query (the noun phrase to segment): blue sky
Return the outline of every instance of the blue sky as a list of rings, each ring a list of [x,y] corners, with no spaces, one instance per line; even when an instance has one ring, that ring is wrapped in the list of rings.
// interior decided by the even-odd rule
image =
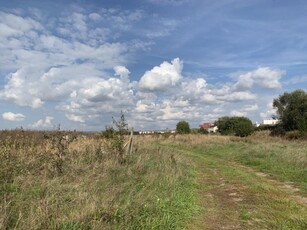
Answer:
[[[224,115],[249,117],[253,122],[259,122],[275,113],[271,102],[279,95],[299,88],[307,90],[307,1],[267,0],[184,0],[102,1],[66,1],[62,0],[48,1],[21,1],[0,1],[0,129],[12,129],[22,126],[28,129],[52,129],[60,124],[63,129],[100,131],[112,123],[112,117],[118,117],[122,110],[130,125],[137,130],[173,128],[179,120],[187,120],[193,128],[203,122],[211,122]]]

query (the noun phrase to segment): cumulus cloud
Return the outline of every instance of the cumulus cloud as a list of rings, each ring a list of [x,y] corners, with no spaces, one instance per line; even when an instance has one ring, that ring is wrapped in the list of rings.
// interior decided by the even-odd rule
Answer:
[[[21,69],[12,74],[8,77],[8,83],[5,85],[4,90],[0,91],[0,96],[1,94],[2,98],[13,102],[18,105],[23,106],[29,106],[33,108],[37,108],[42,107],[43,103],[40,98],[35,95],[35,91],[38,88],[34,87],[35,83],[29,82],[27,81],[25,71]]]
[[[242,91],[250,89],[253,85],[257,85],[266,88],[272,89],[281,87],[280,78],[284,75],[284,71],[277,69],[273,69],[269,67],[260,67],[255,70],[239,75],[238,80],[234,87],[236,91]]]
[[[2,114],[2,118],[9,121],[22,121],[26,118],[25,117],[24,115],[20,113],[15,113],[17,114],[10,112],[6,112]]]
[[[124,66],[116,66],[114,67],[115,75],[120,76],[120,77],[122,80],[126,80],[126,82],[129,78],[130,71]]]
[[[142,76],[140,80],[139,85],[142,90],[159,91],[165,91],[169,88],[175,86],[182,78],[181,72],[183,67],[183,63],[182,62],[179,58],[175,58],[171,63],[165,62],[163,62],[160,66],[156,66],[152,69],[150,71],[146,71],[146,73]]]
[[[128,44],[117,42],[111,43],[103,39],[97,28],[88,26],[88,17],[97,18],[95,14],[90,16],[80,13],[74,13],[68,16],[60,18],[49,25],[48,23],[44,28],[37,20],[7,13],[0,12],[1,20],[0,26],[3,30],[0,33],[5,33],[0,38],[0,51],[3,55],[0,56],[0,63],[2,70],[9,72],[6,78],[5,85],[0,90],[1,99],[9,101],[21,106],[28,106],[34,108],[38,108],[51,101],[66,101],[72,92],[88,87],[88,82],[84,79],[94,79],[101,87],[101,78],[107,77],[106,72],[110,69],[114,68],[118,76],[126,83],[128,78],[129,72],[125,67],[121,65],[127,62]],[[52,33],[56,29],[62,29],[67,32],[67,35]],[[126,17],[131,16],[130,22],[136,19],[134,14],[127,12]],[[89,94],[91,89],[86,90]]]
[[[53,126],[52,120],[54,119],[54,118],[50,116],[46,116],[45,118],[41,119],[34,123],[35,124],[29,125],[33,128],[52,128]]]
[[[161,106],[160,112],[161,110],[162,114],[161,115],[157,117],[159,120],[175,120],[188,119],[192,119],[197,117],[200,115],[198,111],[198,109],[193,106],[187,106],[181,107],[179,110],[177,106],[173,104],[173,101],[168,100],[164,100]]]
[[[138,81],[130,81],[130,72],[127,67],[134,51],[146,49],[147,43],[136,40],[122,42],[121,36],[132,28],[134,24],[147,16],[141,11],[122,11],[118,9],[102,9],[97,12],[89,13],[84,11],[71,13],[53,20],[47,24],[41,21],[45,17],[26,17],[15,14],[0,12],[1,21],[0,26],[0,63],[1,69],[6,76],[4,84],[0,89],[0,99],[21,106],[26,106],[36,109],[43,107],[54,108],[63,113],[64,117],[80,126],[96,128],[110,119],[121,110],[129,114],[127,118],[137,126],[145,127],[149,121],[155,127],[155,121],[162,121],[163,126],[172,127],[180,118],[195,121],[205,118],[213,119],[226,113],[239,114],[249,114],[258,112],[259,108],[263,108],[263,102],[256,102],[258,87],[273,89],[281,86],[280,79],[285,72],[268,67],[261,67],[239,75],[236,82],[226,82],[222,85],[211,83],[204,74],[190,76],[183,74],[183,63],[178,57],[170,61],[165,61],[145,72]],[[158,22],[165,31],[159,28],[152,32],[160,31],[160,36],[164,36],[178,25],[176,21],[162,19]],[[52,117],[48,116],[32,124],[33,128],[45,128],[52,127]],[[22,121],[25,117],[21,114],[7,114],[2,118]],[[142,36],[149,36],[144,32]],[[270,108],[263,109],[270,112]],[[114,75],[110,74],[113,69]],[[305,77],[298,80],[303,81]],[[259,115],[264,116],[265,112]]]
[[[129,79],[129,70],[123,66],[117,66],[114,68],[116,76],[103,79],[97,77],[80,80],[79,83],[80,87],[76,87],[74,91],[70,95],[68,102],[63,104],[58,108],[63,111],[64,111],[66,116],[69,120],[82,123],[101,118],[103,114],[115,113],[121,110],[129,109],[134,106],[133,99],[134,95],[131,83]]]

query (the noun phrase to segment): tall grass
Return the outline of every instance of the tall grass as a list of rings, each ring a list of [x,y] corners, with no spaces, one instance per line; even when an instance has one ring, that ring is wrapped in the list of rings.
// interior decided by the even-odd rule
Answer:
[[[195,195],[196,186],[193,167],[186,157],[178,155],[174,155],[172,151],[165,150],[145,142],[141,139],[137,141],[135,151],[127,157],[124,164],[119,162],[116,155],[109,149],[110,145],[107,140],[94,135],[86,136],[82,134],[57,132],[42,133],[42,132],[9,131],[0,133],[0,214],[0,229],[183,229],[186,223],[196,210]]]
[[[228,136],[201,135],[179,136],[180,135],[162,142],[168,145],[178,145],[184,148],[198,149],[201,153],[211,155],[229,162],[234,161],[254,168],[265,173],[274,178],[286,182],[293,182],[296,186],[300,188],[302,194],[307,194],[307,144],[306,140],[289,140],[278,137],[271,137],[267,131],[255,132],[252,136],[244,138]]]

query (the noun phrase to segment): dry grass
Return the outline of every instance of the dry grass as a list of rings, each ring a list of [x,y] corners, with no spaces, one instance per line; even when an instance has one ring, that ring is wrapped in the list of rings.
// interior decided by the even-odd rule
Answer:
[[[94,135],[88,136],[72,134],[72,138],[63,138],[63,132],[46,133],[17,131],[8,132],[0,134],[1,141],[0,166],[0,194],[1,198],[0,207],[0,229],[133,229],[155,228],[166,229],[171,229],[183,228],[184,224],[195,209],[194,194],[195,187],[193,169],[188,160],[183,156],[175,155],[170,151],[162,149],[142,140],[137,140],[135,153],[125,157],[125,163],[120,163],[111,148],[108,140],[102,139]]]

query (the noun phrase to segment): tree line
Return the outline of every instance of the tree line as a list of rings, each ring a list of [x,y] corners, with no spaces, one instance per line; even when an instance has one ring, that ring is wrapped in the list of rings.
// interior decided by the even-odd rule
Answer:
[[[276,116],[273,118],[279,120],[278,124],[274,126],[266,127],[271,130],[271,135],[283,135],[289,132],[293,131],[297,132],[299,136],[307,136],[307,93],[303,90],[299,89],[290,93],[286,92],[277,98],[273,100],[273,108],[276,109]],[[247,136],[253,133],[256,129],[250,119],[246,117],[223,116],[218,119],[215,124],[218,128],[218,132],[223,135],[233,135],[243,137]],[[177,122],[176,129],[177,133],[182,134],[190,133],[191,131],[190,127],[188,122],[184,121]],[[207,133],[201,127],[198,133]]]

